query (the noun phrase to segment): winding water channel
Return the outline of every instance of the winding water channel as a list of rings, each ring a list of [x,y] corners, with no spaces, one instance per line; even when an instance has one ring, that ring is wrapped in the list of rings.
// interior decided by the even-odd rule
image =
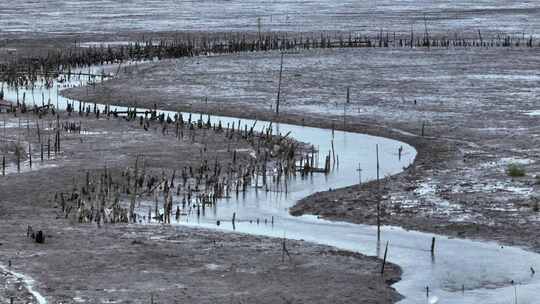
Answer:
[[[304,179],[298,177],[290,182],[287,194],[251,189],[244,195],[221,200],[212,208],[206,209],[205,215],[188,217],[177,224],[229,231],[234,230],[231,221],[232,214],[236,213],[236,232],[309,241],[365,254],[382,256],[385,243],[389,241],[388,260],[403,268],[402,280],[393,285],[405,298],[399,303],[521,303],[540,303],[540,277],[531,274],[530,267],[540,270],[540,255],[514,247],[501,246],[493,242],[471,241],[412,231],[406,231],[397,227],[383,227],[381,240],[377,242],[376,227],[339,222],[331,222],[311,216],[293,217],[287,210],[300,199],[316,192],[344,187],[374,179],[376,175],[376,145],[378,145],[382,176],[397,174],[414,161],[417,152],[413,147],[398,141],[355,133],[292,125],[279,123],[277,132],[284,134],[291,132],[290,136],[300,141],[312,144],[325,154],[330,150],[332,140],[339,159],[339,166],[330,175],[316,174]],[[74,101],[57,95],[56,83],[54,89],[19,90],[19,97],[26,91],[27,103],[33,93],[39,101],[43,93],[62,109]],[[211,116],[212,123],[219,121],[238,123],[238,118]],[[437,237],[436,255],[432,257],[429,248],[433,236]],[[15,102],[18,94],[11,89],[7,89],[5,98]],[[69,85],[84,85],[86,80],[73,77]],[[270,122],[258,121],[256,130],[260,130]],[[253,125],[254,121],[241,119],[241,124]],[[126,108],[112,106],[112,110],[122,111]],[[398,147],[403,147],[402,157],[398,157]],[[426,296],[426,286],[429,286],[429,296]],[[223,223],[219,226],[215,225],[217,220]]]

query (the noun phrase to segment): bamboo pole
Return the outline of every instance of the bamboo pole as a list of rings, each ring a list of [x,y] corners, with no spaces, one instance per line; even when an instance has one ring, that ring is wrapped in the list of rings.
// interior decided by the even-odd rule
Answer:
[[[380,193],[380,174],[379,155],[379,151],[378,144],[376,144],[376,170],[377,190],[377,239],[379,242],[380,238],[380,228],[381,224],[380,217],[380,202],[381,198]]]
[[[281,91],[282,76],[283,68],[283,60],[284,54],[285,53],[281,52],[280,66],[279,79],[278,84],[278,88],[276,104],[276,115],[279,115],[280,97]]]
[[[383,260],[381,268],[381,275],[385,274],[384,273],[385,266],[387,258],[388,249],[389,241],[386,242],[385,250],[383,258]]]

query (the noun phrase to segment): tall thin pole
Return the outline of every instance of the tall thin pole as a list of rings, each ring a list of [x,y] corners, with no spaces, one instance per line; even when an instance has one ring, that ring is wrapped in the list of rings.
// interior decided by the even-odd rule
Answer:
[[[261,23],[261,19],[260,15],[257,19],[258,36],[259,44],[260,46],[261,40],[261,29],[262,25]]]
[[[385,274],[384,273],[384,270],[387,258],[388,249],[389,241],[387,241],[386,244],[384,254],[383,260],[381,268],[381,275]]]
[[[379,153],[378,144],[376,144],[376,168],[377,188],[377,240],[380,241],[380,224],[381,226],[380,219],[380,178],[379,173],[380,169],[379,160]]]
[[[276,115],[279,115],[280,96],[281,84],[282,80],[283,62],[284,53],[282,52],[281,54],[280,69],[278,87],[277,99],[276,104]]]

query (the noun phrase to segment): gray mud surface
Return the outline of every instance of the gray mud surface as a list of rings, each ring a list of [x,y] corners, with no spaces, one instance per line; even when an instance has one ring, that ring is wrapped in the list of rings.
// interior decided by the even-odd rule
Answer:
[[[540,34],[540,5],[534,1],[504,0],[481,1],[461,0],[446,0],[394,1],[390,0],[368,1],[264,1],[244,0],[222,1],[209,0],[199,1],[156,0],[149,2],[145,0],[132,0],[128,2],[117,0],[63,1],[59,0],[39,1],[21,0],[17,1],[3,1],[0,5],[2,37],[12,38],[53,36],[58,37],[77,37],[82,34],[115,34],[123,32],[143,32],[194,31],[217,32],[245,31],[256,32],[260,29],[266,31],[308,32],[319,31],[346,31],[375,34],[381,30],[400,33],[409,33],[411,29],[423,33],[426,20],[432,34],[447,35],[457,33],[476,37],[480,31],[494,35],[502,32],[514,35],[529,34]]]
[[[11,270],[28,276],[35,281],[34,287],[52,303],[150,303],[152,296],[155,303],[287,303],[295,302],[324,303],[393,303],[401,297],[388,285],[400,279],[400,268],[388,263],[383,278],[379,273],[382,262],[378,259],[299,241],[285,241],[292,258],[282,261],[282,240],[169,225],[107,224],[99,228],[94,224],[80,224],[65,218],[53,199],[55,192],[70,192],[84,177],[87,171],[98,172],[106,166],[110,172],[121,171],[132,165],[137,155],[144,154],[148,170],[161,171],[199,163],[198,154],[205,143],[216,159],[230,158],[227,147],[230,143],[223,137],[210,132],[204,136],[197,130],[196,141],[175,139],[161,134],[161,129],[152,127],[146,132],[135,122],[126,122],[122,119],[88,118],[75,115],[68,119],[63,112],[62,119],[83,124],[83,134],[67,134],[62,137],[62,153],[53,159],[43,161],[54,166],[37,166],[41,161],[36,160],[33,170],[0,178],[0,264],[6,266],[11,261]],[[0,300],[7,303],[12,297],[15,303],[34,303],[25,285],[8,271],[0,271]],[[14,126],[6,133],[16,138],[18,133],[27,134],[27,127],[16,128],[19,117],[24,121],[26,116],[5,116],[8,124]],[[45,244],[38,244],[26,235],[28,225],[45,232]],[[249,145],[242,142],[235,142],[233,147],[248,152]],[[238,161],[247,161],[250,157],[247,152],[239,152]],[[30,140],[35,141],[35,129],[31,128]],[[51,118],[46,116],[41,122],[45,124]],[[31,115],[28,120],[32,123],[35,117]]]
[[[414,145],[419,153],[415,164],[402,174],[386,179],[381,186],[384,216],[383,223],[413,229],[463,237],[497,240],[503,243],[521,245],[540,251],[538,202],[539,178],[539,116],[528,115],[530,111],[538,110],[538,75],[536,69],[540,60],[536,49],[513,48],[467,49],[358,49],[314,50],[285,55],[284,75],[280,121],[361,132],[394,138]],[[189,110],[243,117],[272,119],[279,71],[279,53],[259,53],[183,59],[142,66],[137,69],[127,69],[125,74],[88,93],[85,89],[71,89],[67,95],[85,100],[147,107],[157,103],[159,107],[174,110]],[[294,214],[310,213],[332,219],[371,224],[375,223],[376,183],[368,184],[316,194],[302,200],[290,211]],[[511,163],[521,166],[527,173],[522,177],[510,177],[506,171]],[[351,91],[351,103],[345,104],[347,86]],[[426,135],[421,137],[422,124]]]
[[[540,58],[536,49],[474,49],[370,49],[310,51],[286,55],[280,121],[380,135],[410,143],[419,151],[415,164],[406,171],[382,182],[383,223],[456,236],[496,240],[540,250],[538,202],[539,118],[525,114],[538,109],[538,70]],[[149,303],[152,296],[157,303],[287,303],[294,302],[391,303],[400,298],[387,284],[399,279],[399,267],[390,264],[383,279],[378,274],[380,260],[303,242],[287,241],[293,261],[281,262],[281,240],[179,227],[131,225],[96,226],[72,223],[60,217],[50,193],[70,190],[74,179],[82,178],[86,170],[124,170],[143,151],[157,170],[191,163],[202,146],[170,141],[121,122],[84,120],[94,134],[66,139],[62,155],[31,171],[0,178],[0,264],[12,263],[12,269],[35,279],[35,288],[56,303]],[[349,1],[333,2],[187,1],[157,0],[149,7],[148,1],[93,0],[85,1],[21,1],[0,2],[0,62],[11,61],[21,56],[46,56],[53,49],[96,43],[123,45],[135,40],[169,38],[179,35],[206,35],[236,32],[286,32],[290,33],[337,32],[376,36],[380,31],[407,37],[411,31],[422,34],[426,25],[432,37],[457,36],[478,39],[479,30],[487,40],[506,35],[522,38],[540,33],[540,7],[535,1]],[[92,90],[74,89],[65,94],[89,101],[207,112],[247,118],[272,119],[279,67],[279,53],[263,53],[181,59],[126,69],[124,75]],[[370,183],[316,194],[302,200],[290,211],[296,214],[314,213],[329,219],[374,224],[377,184]],[[0,301],[31,302],[29,294],[21,282],[2,269],[0,273]],[[46,232],[46,243],[39,246],[26,237],[27,224]],[[524,177],[510,178],[505,171],[510,163],[518,163],[527,171]],[[225,149],[218,137],[209,141],[214,149]],[[351,104],[344,105],[346,88],[351,87]],[[424,122],[426,136],[419,136]],[[11,157],[14,148],[4,149]]]

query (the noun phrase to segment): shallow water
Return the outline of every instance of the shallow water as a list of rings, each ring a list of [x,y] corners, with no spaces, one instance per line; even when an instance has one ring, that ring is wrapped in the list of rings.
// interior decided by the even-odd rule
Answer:
[[[214,208],[207,208],[202,216],[191,215],[181,219],[180,225],[203,227],[228,231],[234,230],[231,221],[233,212],[238,216],[234,231],[253,234],[303,240],[329,245],[370,255],[382,256],[385,243],[389,243],[388,260],[403,267],[402,280],[393,286],[406,298],[399,303],[513,303],[517,295],[518,303],[539,303],[540,278],[531,275],[530,267],[540,270],[540,255],[513,247],[504,247],[492,242],[480,242],[449,238],[432,234],[409,231],[394,227],[383,227],[381,240],[377,242],[376,227],[321,220],[313,216],[292,217],[287,211],[297,200],[315,192],[352,185],[364,181],[374,179],[376,175],[376,146],[378,144],[382,176],[399,173],[415,159],[416,152],[411,146],[394,140],[354,133],[337,131],[333,133],[329,130],[285,124],[279,124],[279,132],[284,134],[290,131],[292,137],[318,147],[323,155],[327,153],[333,139],[336,153],[339,157],[339,166],[329,175],[315,174],[305,179],[298,177],[289,184],[288,193],[258,191],[251,189],[244,195],[218,201]],[[51,101],[63,109],[70,100],[56,95],[56,88],[51,92]],[[236,118],[212,116],[212,121],[233,122],[239,122]],[[432,257],[429,250],[432,237],[436,237],[436,255]],[[10,89],[6,93],[6,99],[16,100],[16,93]],[[267,122],[258,121],[256,129],[260,131]],[[86,80],[72,79],[74,85],[84,84]],[[250,128],[254,121],[242,119],[242,125],[247,124]],[[397,152],[399,147],[405,148],[400,160]],[[221,220],[221,226],[216,226],[216,220]],[[38,89],[34,89],[34,94],[41,95]],[[429,286],[429,296],[426,295],[426,286]],[[192,117],[198,119],[199,113]],[[119,111],[125,108],[116,107]]]

